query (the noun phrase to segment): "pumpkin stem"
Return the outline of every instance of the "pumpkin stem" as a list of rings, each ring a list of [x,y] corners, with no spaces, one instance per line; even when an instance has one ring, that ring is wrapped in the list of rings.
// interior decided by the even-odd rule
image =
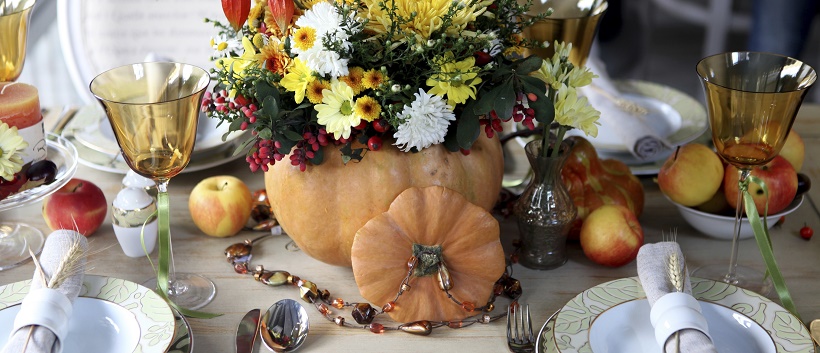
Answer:
[[[438,273],[439,263],[443,262],[442,253],[442,247],[439,245],[434,245],[430,246],[413,243],[413,254],[418,260],[416,267],[415,265],[413,276],[418,277],[429,276]]]

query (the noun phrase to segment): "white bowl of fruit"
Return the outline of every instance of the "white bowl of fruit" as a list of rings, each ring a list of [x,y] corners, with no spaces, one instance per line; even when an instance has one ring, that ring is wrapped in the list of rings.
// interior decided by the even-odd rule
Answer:
[[[734,235],[735,207],[738,197],[738,170],[733,166],[724,164],[712,149],[702,144],[692,143],[682,147],[665,161],[658,175],[658,184],[665,197],[676,206],[681,215],[693,228],[712,238],[731,240]],[[802,167],[805,151],[802,139],[792,130],[780,154],[767,164],[753,169],[751,175],[765,184],[767,192],[759,185],[753,182],[749,183],[748,190],[754,201],[759,215],[764,215],[764,209],[768,208],[767,224],[770,229],[784,216],[796,210],[803,202],[803,195],[810,187],[810,179],[797,171]],[[747,217],[743,217],[739,239],[751,238],[754,234]]]

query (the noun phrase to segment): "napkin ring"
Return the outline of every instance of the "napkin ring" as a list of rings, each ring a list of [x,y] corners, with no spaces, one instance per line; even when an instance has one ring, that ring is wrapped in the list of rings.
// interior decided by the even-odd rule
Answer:
[[[62,293],[54,289],[48,288],[39,288],[32,291],[23,299],[20,310],[16,316],[13,329],[11,334],[24,327],[34,325],[43,327],[52,331],[55,335],[57,339],[55,342],[56,351],[60,352],[62,347],[62,343],[68,332],[69,326],[69,319],[73,309],[71,301]]]
[[[664,347],[668,338],[676,332],[686,329],[692,329],[700,331],[711,340],[708,330],[708,326],[705,317],[703,316],[699,302],[695,298],[689,294],[678,292],[673,292],[665,295],[658,300],[652,307],[650,314],[650,319],[652,324],[655,329],[655,338],[660,347]]]

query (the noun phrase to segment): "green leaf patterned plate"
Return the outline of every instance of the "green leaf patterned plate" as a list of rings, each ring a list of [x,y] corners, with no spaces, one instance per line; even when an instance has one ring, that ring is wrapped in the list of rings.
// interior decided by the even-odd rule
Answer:
[[[645,299],[645,294],[637,277],[630,277],[604,283],[584,291],[568,302],[555,317],[553,327],[548,320],[539,336],[538,352],[561,353],[588,353],[593,352],[590,342],[592,327],[600,315],[620,305],[638,300]],[[737,320],[746,320],[749,325],[757,324],[770,336],[773,349],[779,353],[793,352],[814,353],[814,347],[807,328],[796,317],[772,301],[756,293],[724,283],[700,278],[692,278],[692,293],[699,301],[730,309]],[[623,320],[623,325],[636,325],[629,320]],[[543,337],[551,331],[553,337]],[[650,320],[646,314],[646,321]]]
[[[165,353],[176,339],[177,326],[173,312],[164,300],[148,288],[126,280],[94,275],[85,275],[79,297],[75,302],[71,318],[69,320],[69,331],[63,345],[65,353],[78,352],[88,353],[101,352]],[[0,286],[0,346],[4,345],[12,328],[12,323],[19,309],[19,305],[30,289],[30,280]]]

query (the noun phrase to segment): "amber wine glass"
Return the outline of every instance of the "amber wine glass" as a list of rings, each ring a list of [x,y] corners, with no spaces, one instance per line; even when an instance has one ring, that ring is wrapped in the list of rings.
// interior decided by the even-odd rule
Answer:
[[[25,59],[28,28],[30,23],[31,14],[35,4],[35,0],[5,0],[0,2],[0,82],[12,82],[17,80],[21,73]]]
[[[753,168],[768,163],[779,153],[787,137],[804,97],[817,78],[815,70],[802,62],[792,58],[769,53],[751,52],[729,52],[706,57],[695,66],[704,88],[713,142],[718,155],[726,162],[738,168],[741,183],[748,178]],[[693,272],[693,276],[703,277],[728,283],[764,294],[770,290],[770,283],[760,271],[737,265],[739,237],[743,212],[742,193],[739,193],[736,206],[734,233],[729,267],[714,265],[704,266]]]
[[[203,307],[213,299],[216,289],[212,281],[200,275],[176,272],[173,267],[173,254],[170,240],[167,187],[170,179],[180,173],[189,163],[194,146],[201,98],[210,81],[209,75],[205,70],[192,65],[168,62],[152,62],[121,66],[105,72],[94,78],[90,84],[90,90],[102,105],[107,115],[125,160],[132,170],[138,174],[156,181],[158,190],[159,228],[159,264],[157,280],[151,280],[145,284],[163,291],[177,306],[193,310]],[[167,278],[167,290],[163,289],[165,282],[162,278]]]

